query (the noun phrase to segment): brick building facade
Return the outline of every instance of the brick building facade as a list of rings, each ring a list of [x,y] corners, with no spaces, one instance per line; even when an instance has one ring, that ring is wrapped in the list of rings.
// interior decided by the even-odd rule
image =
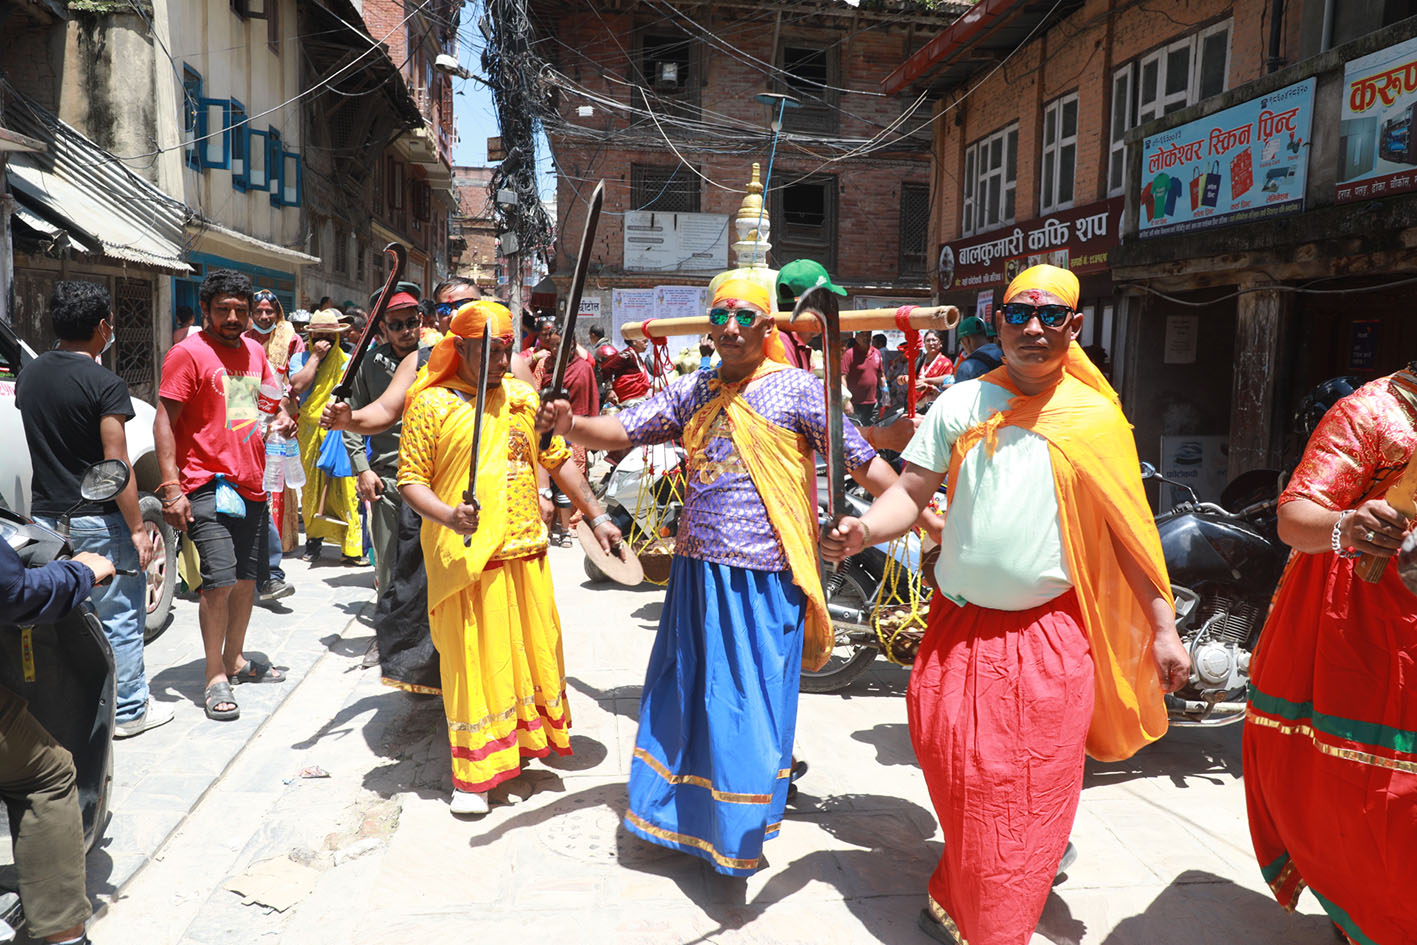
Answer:
[[[855,296],[922,300],[929,293],[926,236],[929,171],[928,105],[880,95],[882,65],[901,61],[964,8],[942,3],[933,11],[903,3],[855,7],[845,3],[821,2],[808,9],[771,4],[688,4],[674,17],[640,3],[596,3],[596,9],[552,0],[532,4],[539,53],[555,68],[557,119],[545,123],[558,174],[558,217],[562,222],[552,275],[564,292],[591,188],[603,178],[607,189],[586,295],[602,300],[602,314],[610,311],[611,289],[703,284],[731,263],[727,245],[737,238],[731,222],[744,197],[753,162],[769,165],[776,108],[755,99],[760,93],[787,92],[802,101],[802,107],[786,110],[769,187],[770,265],[801,257],[817,258]]]
[[[501,268],[498,256],[497,232],[488,187],[494,170],[490,167],[454,166],[453,171],[453,184],[456,207],[450,226],[450,268],[453,274],[472,279],[494,291]]]

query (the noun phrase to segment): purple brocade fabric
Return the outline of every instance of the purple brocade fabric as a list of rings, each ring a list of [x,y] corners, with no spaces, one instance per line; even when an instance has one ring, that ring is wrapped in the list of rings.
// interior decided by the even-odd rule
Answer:
[[[706,449],[690,459],[684,507],[676,538],[676,555],[760,571],[783,571],[789,564],[762,501],[733,442],[725,414],[721,413],[712,425]],[[827,450],[823,381],[805,371],[790,368],[759,379],[743,394],[753,410],[768,420],[805,438],[806,448],[819,453]],[[718,373],[714,370],[697,372],[673,383],[667,390],[617,414],[632,442],[644,446],[679,438],[690,418],[716,396],[709,383]],[[876,454],[847,421],[844,448],[847,470],[852,470],[868,462]]]

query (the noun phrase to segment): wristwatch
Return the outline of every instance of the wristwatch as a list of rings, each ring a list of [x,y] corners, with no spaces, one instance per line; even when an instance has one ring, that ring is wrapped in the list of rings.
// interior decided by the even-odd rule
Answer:
[[[548,487],[539,489],[539,495],[543,498],[549,500],[553,499],[553,490]]]
[[[600,525],[610,521],[611,517],[609,513],[603,513],[590,520],[589,525],[592,530],[596,528]]]

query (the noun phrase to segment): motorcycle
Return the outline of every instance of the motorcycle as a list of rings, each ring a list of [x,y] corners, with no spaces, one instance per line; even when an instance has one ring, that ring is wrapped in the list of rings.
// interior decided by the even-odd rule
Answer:
[[[0,626],[0,684],[28,701],[29,711],[57,741],[71,752],[76,769],[86,850],[91,850],[101,837],[105,825],[112,774],[112,736],[114,731],[116,695],[114,659],[104,629],[88,601],[56,624],[28,627]],[[26,567],[38,567],[73,554],[66,535],[69,512],[60,518],[59,531],[51,530],[7,509],[0,508],[0,538],[16,551]],[[108,502],[125,489],[131,472],[122,460],[106,460],[90,468],[81,481],[80,494],[85,502]],[[25,920],[13,871],[0,880],[0,942],[12,941]]]
[[[1241,721],[1245,716],[1250,663],[1274,592],[1288,557],[1288,548],[1277,538],[1277,489],[1272,485],[1266,491],[1269,495],[1234,511],[1213,503],[1202,502],[1188,485],[1163,477],[1150,463],[1141,463],[1142,480],[1166,483],[1187,497],[1155,518],[1175,600],[1177,630],[1192,659],[1192,673],[1185,687],[1165,697],[1171,724],[1185,726],[1220,726]]]

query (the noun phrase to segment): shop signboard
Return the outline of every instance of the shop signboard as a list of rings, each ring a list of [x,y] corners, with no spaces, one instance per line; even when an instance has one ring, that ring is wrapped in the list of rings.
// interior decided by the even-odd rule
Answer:
[[[1138,195],[1138,235],[1143,238],[1253,221],[1300,212],[1304,203],[1316,78],[1311,78],[1144,139]]]
[[[1007,285],[1018,273],[1035,264],[1048,263],[1068,268],[1079,275],[1107,272],[1107,253],[1118,244],[1123,198],[1117,197],[1061,211],[1039,219],[944,244],[937,259],[940,291],[990,289]]]
[[[1364,200],[1417,189],[1417,79],[1417,39],[1411,39],[1346,63],[1342,88],[1336,194],[1337,202]]]

